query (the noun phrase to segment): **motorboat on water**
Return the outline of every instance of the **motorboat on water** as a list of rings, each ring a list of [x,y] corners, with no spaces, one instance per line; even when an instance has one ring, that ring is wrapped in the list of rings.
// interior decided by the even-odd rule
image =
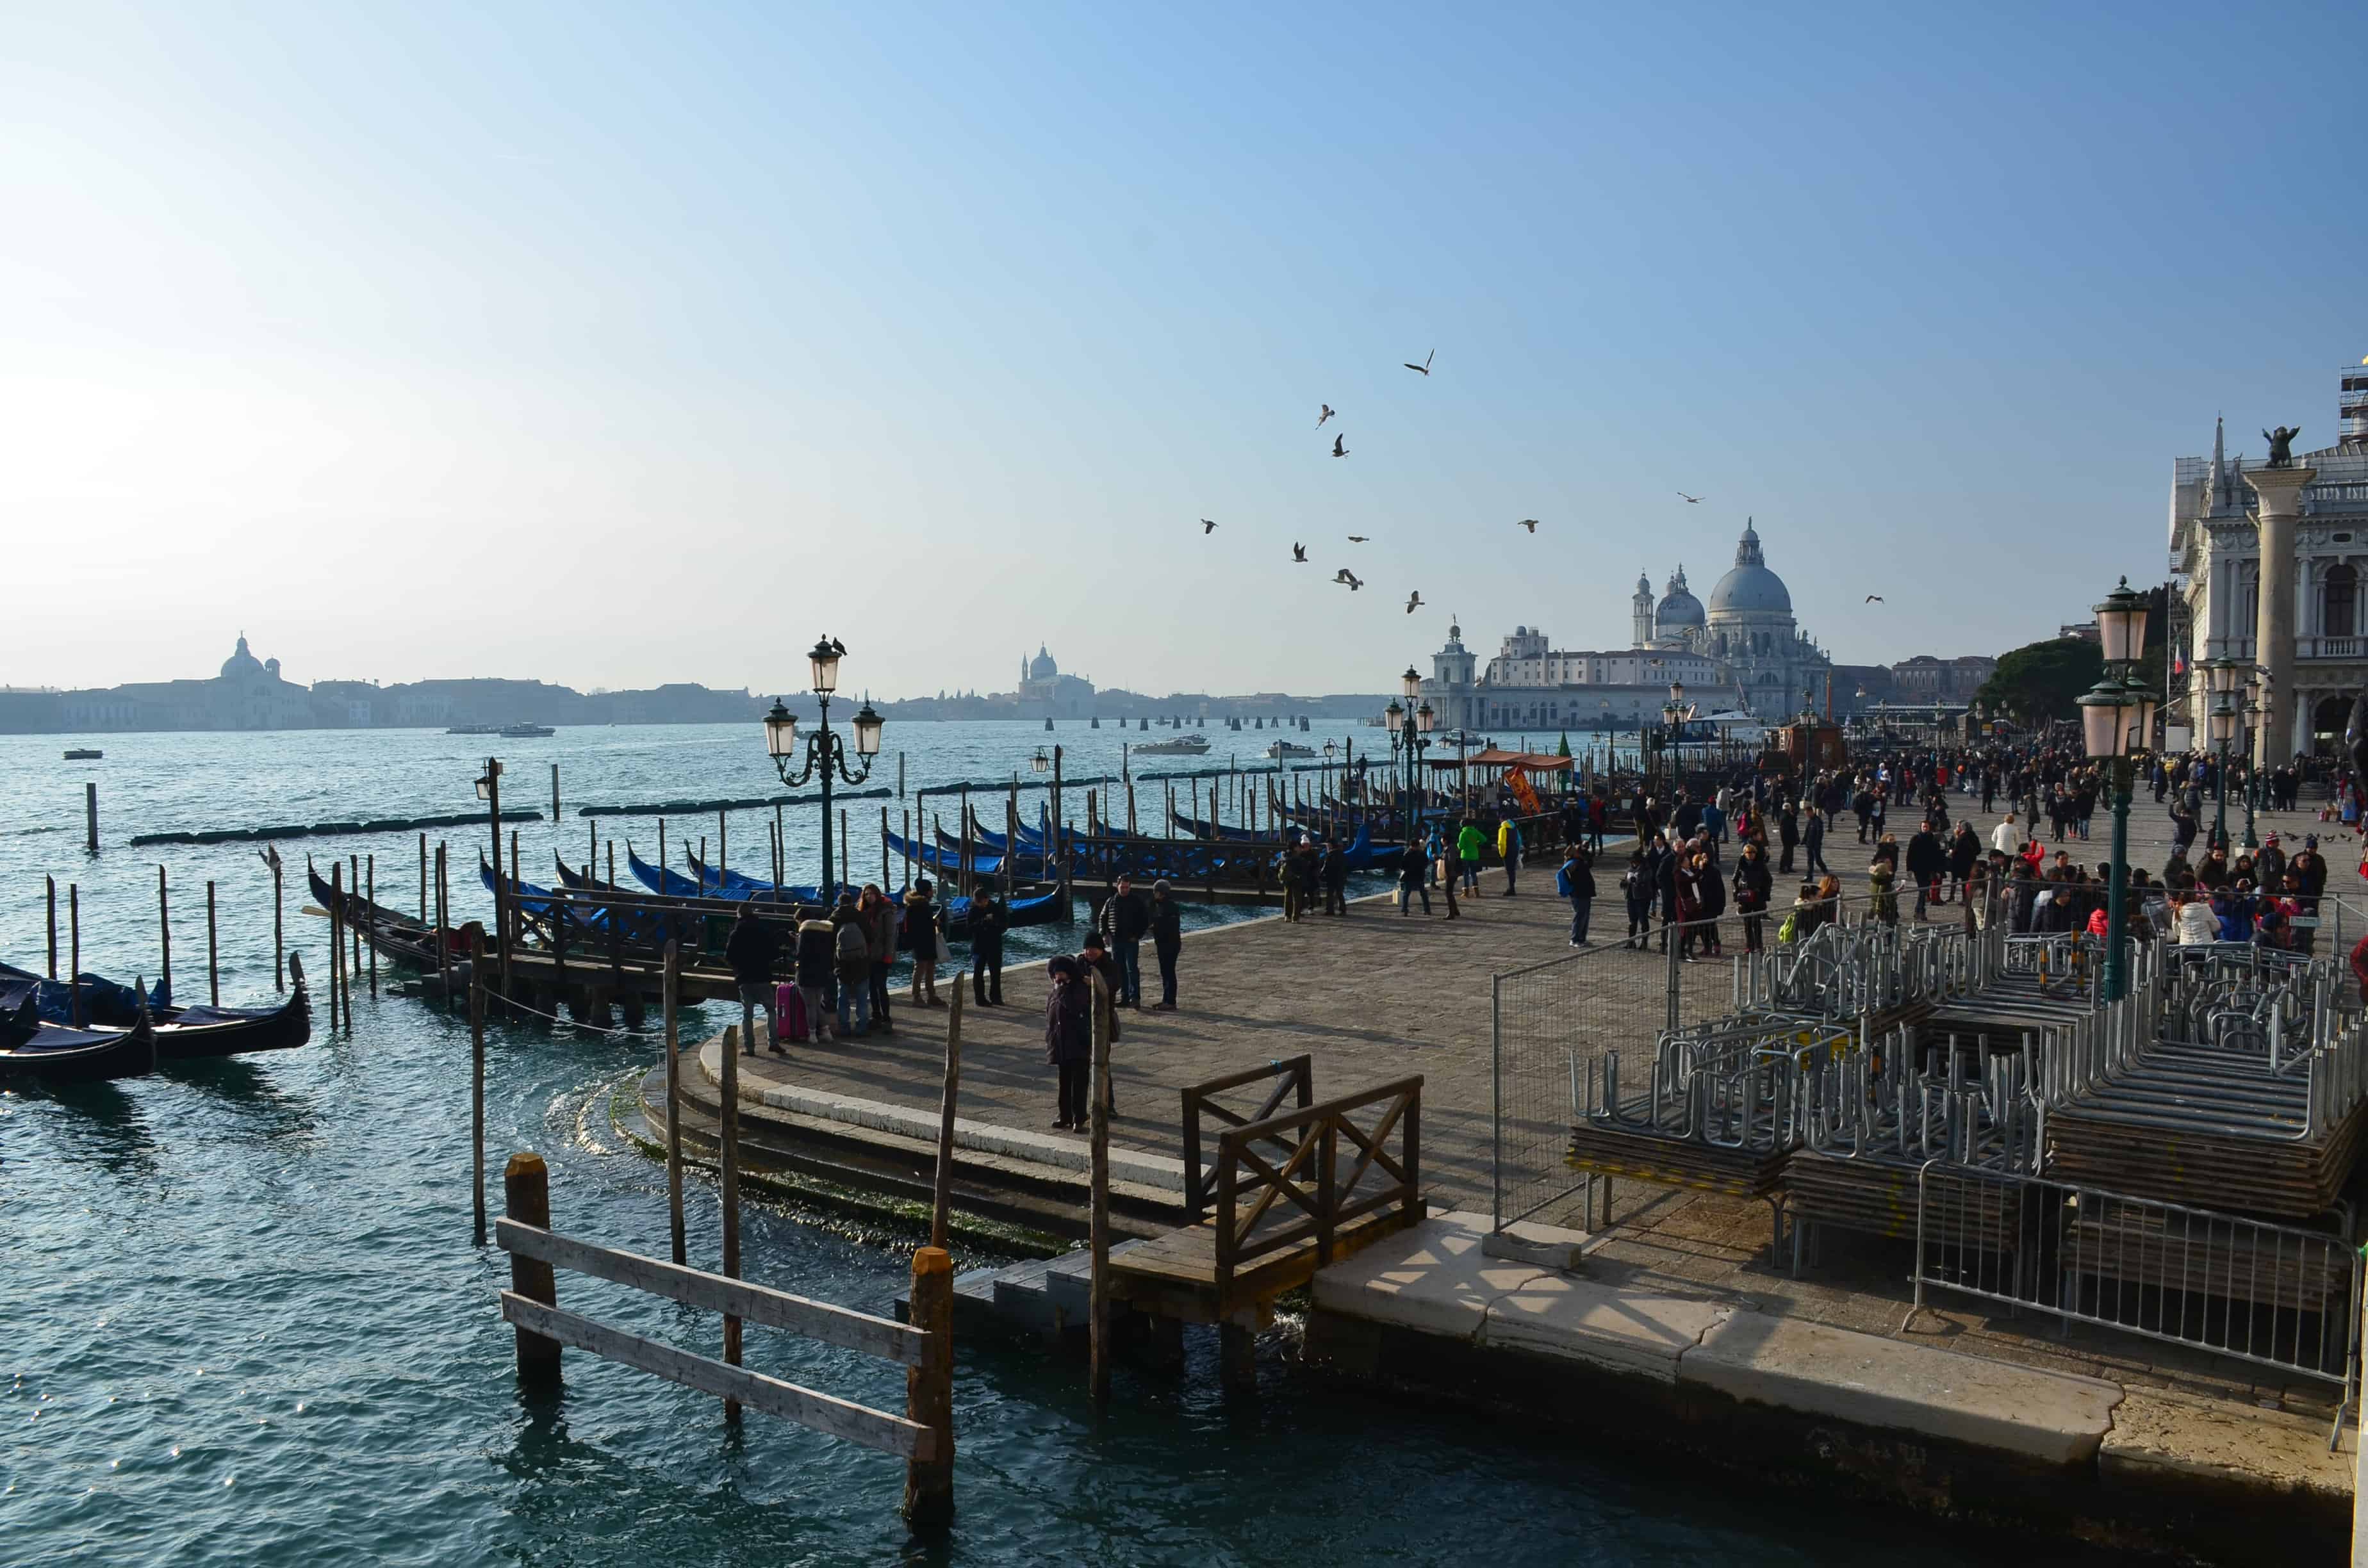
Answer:
[[[554,735],[555,730],[550,726],[521,722],[502,727],[498,733],[504,738],[545,738]]]
[[[1204,734],[1188,733],[1168,740],[1135,744],[1131,748],[1133,756],[1153,756],[1172,755],[1198,756],[1206,755],[1210,749],[1210,742]]]
[[[1263,754],[1272,759],[1281,759],[1313,757],[1315,754],[1314,747],[1280,740],[1270,744]]]

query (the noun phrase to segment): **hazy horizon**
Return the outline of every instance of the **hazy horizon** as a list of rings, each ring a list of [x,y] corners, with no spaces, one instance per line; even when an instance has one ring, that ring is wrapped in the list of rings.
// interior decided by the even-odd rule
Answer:
[[[1017,8],[10,4],[0,77],[0,179],[17,242],[0,254],[0,506],[17,574],[0,640],[0,685],[86,687],[212,674],[241,630],[295,682],[487,675],[575,686],[796,689],[818,632],[848,643],[843,685],[885,696],[1009,688],[1017,658],[1046,643],[1065,670],[1138,690],[1382,692],[1441,643],[1452,614],[1484,655],[1518,623],[1571,648],[1624,647],[1638,571],[1709,593],[1750,516],[1806,630],[1844,664],[2004,651],[2080,618],[2118,579],[2161,581],[2170,459],[2208,449],[2215,412],[2245,451],[2277,420],[2332,444],[2337,369],[2368,353],[2368,324],[2344,319],[2358,289],[2352,13],[2317,5],[2235,17],[2199,6],[1575,12],[1559,7]]]

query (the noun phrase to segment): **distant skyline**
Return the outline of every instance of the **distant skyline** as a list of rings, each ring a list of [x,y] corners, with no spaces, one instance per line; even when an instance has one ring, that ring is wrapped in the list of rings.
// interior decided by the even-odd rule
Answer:
[[[2003,651],[2078,619],[2116,580],[2161,581],[2169,460],[2283,420],[2331,444],[2337,369],[2368,354],[2354,128],[2360,33],[2351,7],[2144,6],[1639,10],[1201,7],[0,4],[0,186],[13,240],[0,254],[0,520],[10,569],[0,685],[88,687],[212,673],[241,629],[295,681],[498,676],[623,688],[676,681],[795,691],[816,633],[846,641],[845,687],[891,697],[1008,687],[1013,650],[1047,643],[1065,668],[1136,690],[1376,692],[1441,643],[1452,615],[1483,653],[1518,623],[1574,647],[1624,646],[1635,575],[1716,580],[1749,514],[1806,630],[1845,664]]]

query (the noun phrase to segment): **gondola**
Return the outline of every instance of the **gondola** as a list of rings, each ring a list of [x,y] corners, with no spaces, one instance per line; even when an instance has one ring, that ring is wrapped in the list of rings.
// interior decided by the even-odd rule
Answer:
[[[1015,898],[1007,908],[1007,927],[1058,923],[1066,917],[1060,905],[1057,887]],[[727,870],[723,876],[723,885],[740,890],[726,896],[771,902],[783,891],[798,902],[820,907],[821,902],[816,889],[793,887],[780,891],[771,883]],[[950,896],[943,904],[950,937],[961,941],[961,926],[967,922],[969,899],[962,896]],[[999,877],[1000,860],[984,857],[973,862],[973,874],[983,882]],[[686,860],[709,886],[714,883],[716,874],[692,856]],[[901,846],[902,839],[891,833],[891,846]],[[1023,853],[1021,865],[1030,858]]]
[[[155,1036],[145,1018],[122,1030],[78,1029],[42,1022],[37,1009],[35,986],[11,982],[0,983],[0,1079],[53,1084],[110,1080],[153,1074],[158,1056]]]
[[[334,889],[307,860],[307,873],[312,894],[320,907],[336,915],[347,925],[358,927],[369,943],[383,956],[428,972],[438,971],[439,937],[436,928],[343,888]],[[450,934],[450,962],[464,962],[468,957],[457,931]]]

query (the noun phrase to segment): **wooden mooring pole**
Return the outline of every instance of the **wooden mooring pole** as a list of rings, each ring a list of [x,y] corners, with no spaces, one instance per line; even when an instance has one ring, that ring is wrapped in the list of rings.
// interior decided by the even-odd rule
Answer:
[[[47,943],[47,977],[53,982],[57,977],[58,944],[58,930],[54,875],[45,875],[45,889]]]
[[[673,1261],[679,1266],[687,1265],[681,1142],[678,1023],[679,942],[671,938],[666,944],[662,994],[666,1081],[666,1140],[668,1205]]]
[[[379,993],[378,950],[375,940],[375,884],[374,853],[367,858],[368,890],[364,918],[368,926],[369,983],[370,996],[375,1000]]]
[[[555,832],[561,814],[560,764],[555,761],[551,764],[551,785],[552,816]]]
[[[210,1006],[220,1007],[215,882],[210,879],[206,883],[208,971]]]
[[[470,994],[472,1181],[472,1213],[474,1243],[482,1247],[486,1240],[484,1112],[484,939],[482,926],[472,921],[466,930],[471,963]],[[536,1171],[542,1172],[542,1163],[538,1155],[515,1156],[510,1163],[511,1173],[518,1169],[518,1158],[534,1159]],[[508,1210],[513,1218],[520,1218],[516,1206],[515,1188],[510,1189]],[[540,1222],[547,1226],[547,1174],[544,1187],[546,1196],[545,1219]]]
[[[1098,972],[1091,980],[1092,1059],[1090,1129],[1089,1312],[1091,1398],[1098,1413],[1106,1409],[1110,1392],[1110,1315],[1109,1110],[1112,1100],[1110,1083],[1110,1026],[1105,1010],[1115,1004]]]
[[[97,792],[96,781],[90,781],[85,785],[86,851],[91,854],[97,854],[100,848],[99,838]]]
[[[435,852],[436,929],[438,975],[442,994],[442,1006],[448,1016],[453,1009],[453,980],[450,960],[450,943],[448,871],[448,845],[439,840]]]
[[[276,993],[285,994],[283,869],[281,859],[274,846],[258,852],[271,871],[274,892],[274,970]]]
[[[342,923],[343,893],[343,866],[332,860],[330,925],[330,953],[327,966],[330,999],[329,1027],[333,1031],[337,1028],[342,1010],[343,992],[342,979],[344,945]]]
[[[69,884],[69,900],[70,953],[69,957],[70,1017],[73,1024],[79,1028],[84,1020],[79,979],[79,915],[78,884]]]
[[[930,1460],[908,1460],[901,1514],[916,1528],[942,1528],[955,1514],[952,1492],[953,1437],[951,1385],[953,1289],[951,1256],[940,1243],[915,1250],[911,1272],[908,1323],[928,1335],[921,1364],[907,1368],[907,1419],[928,1427],[939,1437]],[[959,1007],[960,987],[956,988],[955,1006]]]
[[[741,1051],[752,1048],[754,1025],[753,1011],[744,1013],[746,1038],[727,1032],[722,1042],[722,1078],[719,1112],[719,1180],[722,1213],[722,1273],[735,1279],[740,1277],[738,1163],[737,1060]],[[740,1317],[726,1313],[723,1324],[723,1360],[732,1366],[741,1365],[743,1328]],[[737,1420],[741,1407],[737,1400],[726,1399],[724,1409],[727,1420]]]
[[[541,1156],[528,1151],[511,1155],[505,1171],[506,1216],[514,1221],[548,1231],[551,1227],[548,1167]],[[516,1365],[520,1382],[537,1394],[555,1392],[561,1378],[561,1346],[558,1342],[518,1326],[516,1330]],[[551,1264],[511,1252],[511,1289],[514,1293],[547,1306],[556,1306],[555,1278]]]
[[[953,988],[948,1016],[940,1116],[934,1177],[930,1247],[943,1250],[947,1244],[955,1128],[959,1089],[962,1029],[965,988],[958,977]],[[918,1266],[916,1261],[915,1284],[918,1285]],[[924,1326],[916,1313],[915,1326]]]
[[[171,996],[171,955],[166,868],[159,863],[157,881],[161,957],[162,960],[161,981],[166,996]]]
[[[419,921],[423,926],[428,923],[429,855],[426,835],[423,830],[418,835],[419,895]]]

